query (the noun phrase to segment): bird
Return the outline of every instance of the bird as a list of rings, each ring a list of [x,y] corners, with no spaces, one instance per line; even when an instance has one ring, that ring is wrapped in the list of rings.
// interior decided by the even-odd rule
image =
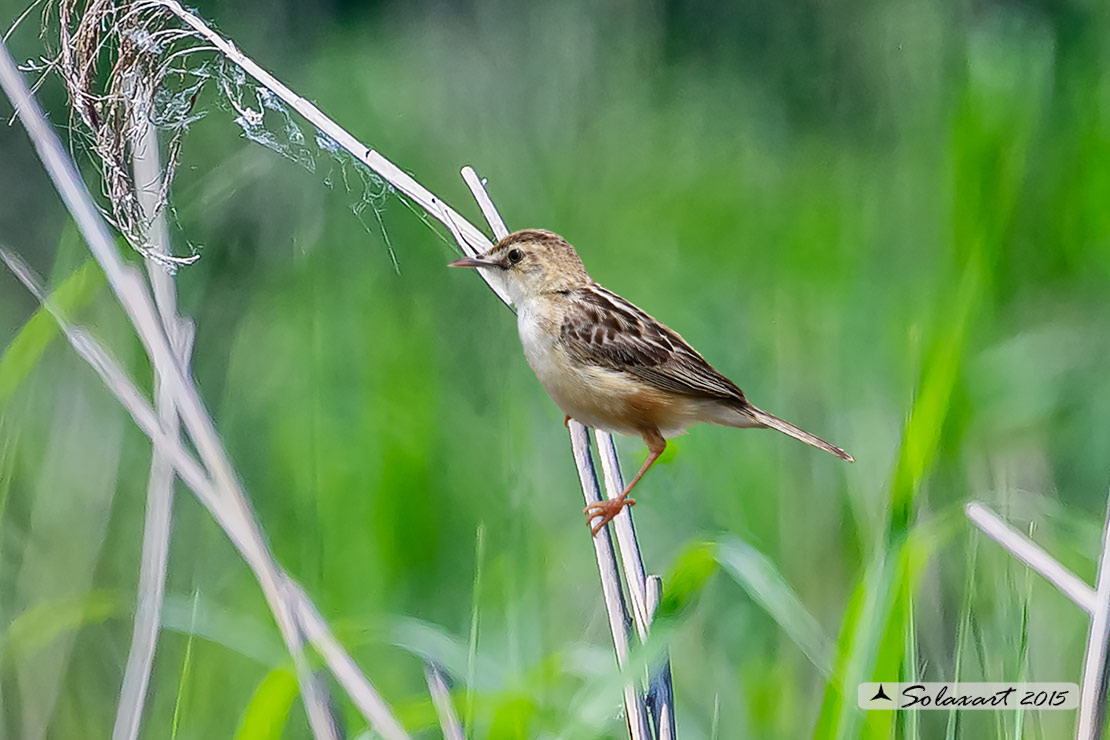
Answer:
[[[844,450],[751,404],[739,387],[711,365],[676,332],[620,296],[594,281],[574,247],[562,236],[544,229],[524,229],[506,235],[485,253],[452,261],[449,266],[485,270],[502,285],[517,310],[519,335],[527,361],[550,397],[565,415],[564,424],[573,419],[589,427],[623,435],[643,437],[649,453],[641,468],[619,496],[584,508],[593,537],[625,507],[636,504],[629,494],[666,449],[666,440],[680,435],[699,422],[738,428],[771,428],[851,463],[855,459]]]

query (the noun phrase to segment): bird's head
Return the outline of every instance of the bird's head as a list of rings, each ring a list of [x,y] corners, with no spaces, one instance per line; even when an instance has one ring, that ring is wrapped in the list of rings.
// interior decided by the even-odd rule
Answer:
[[[464,257],[449,264],[455,267],[487,268],[497,272],[514,304],[518,305],[541,294],[573,290],[589,284],[591,280],[574,248],[562,237],[550,231],[534,229],[512,232],[486,252],[476,257]]]

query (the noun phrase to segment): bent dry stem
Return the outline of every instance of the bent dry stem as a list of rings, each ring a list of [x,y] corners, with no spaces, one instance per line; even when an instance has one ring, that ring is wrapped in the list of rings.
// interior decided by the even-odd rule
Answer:
[[[172,523],[174,468],[156,445],[152,451],[137,601],[132,640],[117,709],[112,740],[137,740],[139,733],[142,711],[150,678],[161,619]],[[164,215],[159,209],[159,195],[163,189],[156,128],[148,120],[136,136],[133,149],[134,184],[144,223],[150,224],[146,237],[151,253],[166,255],[171,254],[169,234]],[[147,257],[146,265],[156,305],[182,368],[188,373],[194,334],[193,323],[177,315],[175,286],[172,277],[155,257]],[[180,426],[173,397],[155,372],[155,407],[167,434],[179,436]]]
[[[302,645],[302,634],[285,586],[286,577],[273,559],[212,422],[191,379],[182,369],[142,275],[123,261],[101,215],[75,167],[26,86],[4,44],[0,42],[0,86],[13,103],[49,176],[72,214],[82,234],[138,334],[162,382],[166,385],[201,461],[196,461],[175,436],[167,434],[157,413],[131,380],[88,334],[75,327],[67,327],[63,317],[52,310],[77,352],[98,372],[145,433],[170,461],[220,524],[252,570],[266,598],[297,671],[303,701],[315,738],[334,738],[336,734],[327,706],[314,683]],[[8,253],[3,253],[6,262],[34,294],[45,300],[45,295],[32,279],[31,274]],[[391,716],[380,722],[366,717],[384,736],[400,740],[409,737],[405,732],[390,732]],[[358,678],[372,692],[369,682],[361,673]]]
[[[1103,530],[1103,548],[1098,561],[1097,587],[1093,589],[1037,545],[1007,524],[983,504],[974,501],[966,506],[966,516],[983,532],[998,543],[1011,554],[1047,580],[1090,616],[1090,620],[1083,668],[1076,736],[1077,740],[1103,740],[1107,716],[1107,695],[1110,682],[1110,572],[1110,497],[1108,497],[1105,522]]]

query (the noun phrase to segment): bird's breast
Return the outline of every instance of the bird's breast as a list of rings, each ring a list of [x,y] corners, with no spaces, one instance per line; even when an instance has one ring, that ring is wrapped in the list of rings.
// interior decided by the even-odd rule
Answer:
[[[672,397],[669,393],[649,387],[625,372],[582,362],[571,355],[561,340],[559,322],[550,318],[557,313],[527,306],[518,306],[518,328],[526,359],[547,392],[564,413],[588,426],[620,434],[642,434],[645,429],[660,429],[667,438],[682,433],[697,420],[686,407],[685,400]]]
[[[577,394],[574,389],[575,385],[585,380],[583,370],[567,353],[559,340],[559,324],[547,312],[531,306],[519,306],[518,319],[518,328],[525,356],[529,364],[549,394],[566,413],[570,414],[566,404],[572,403]]]

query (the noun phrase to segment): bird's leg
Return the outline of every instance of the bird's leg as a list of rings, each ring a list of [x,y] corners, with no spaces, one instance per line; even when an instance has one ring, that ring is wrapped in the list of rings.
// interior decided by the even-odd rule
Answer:
[[[569,423],[571,419],[571,416],[567,415],[565,415],[564,424],[565,428],[569,428]]]
[[[600,521],[592,526],[591,533],[595,536],[607,524],[626,506],[636,505],[635,499],[628,498],[629,494],[647,471],[662,454],[666,447],[666,442],[656,429],[643,434],[649,449],[649,454],[645,462],[636,475],[619,496],[585,507],[584,512],[589,523],[600,516]]]

